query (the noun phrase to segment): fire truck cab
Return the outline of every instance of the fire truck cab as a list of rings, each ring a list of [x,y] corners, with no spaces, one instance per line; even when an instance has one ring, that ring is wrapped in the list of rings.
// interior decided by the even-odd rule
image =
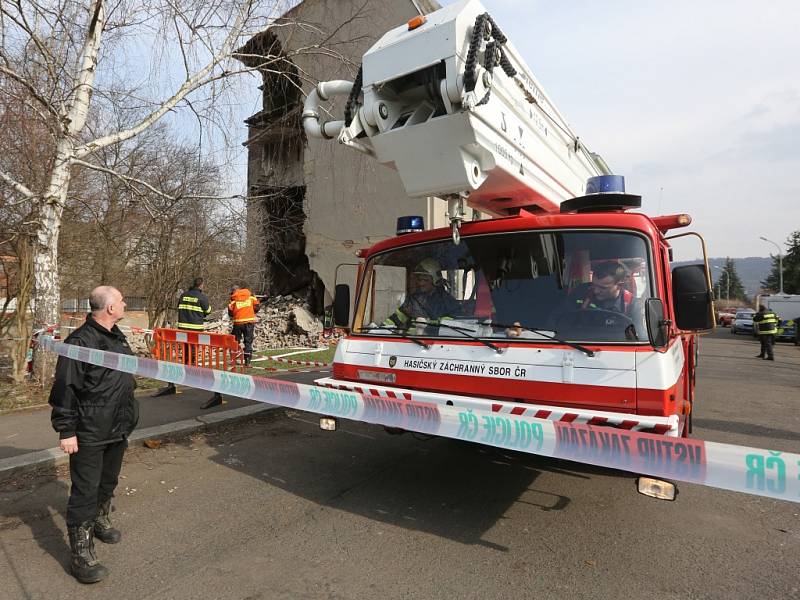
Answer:
[[[382,242],[361,253],[363,258],[350,333],[340,344],[334,361],[333,376],[319,381],[320,385],[402,396],[549,419],[605,425],[677,436],[689,433],[699,330],[713,327],[707,272],[700,264],[671,269],[667,230],[690,223],[687,214],[654,218],[619,207],[596,212],[590,209],[556,214],[530,214],[462,224],[460,244],[453,244],[449,228],[407,234]],[[335,311],[339,324],[347,319],[349,294],[340,293]]]

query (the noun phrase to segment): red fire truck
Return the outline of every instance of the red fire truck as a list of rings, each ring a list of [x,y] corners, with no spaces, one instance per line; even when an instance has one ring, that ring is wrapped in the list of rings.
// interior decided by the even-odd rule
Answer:
[[[387,32],[365,55],[356,82],[321,82],[308,96],[302,117],[308,136],[335,139],[397,170],[410,196],[439,196],[447,201],[451,227],[425,231],[420,217],[398,218],[398,236],[363,250],[352,317],[348,286],[336,286],[335,323],[349,326],[349,334],[339,343],[331,377],[318,380],[318,385],[517,415],[681,436],[690,432],[699,334],[715,324],[707,263],[672,267],[671,231],[691,224],[688,214],[649,216],[640,212],[642,198],[625,192],[623,180],[577,138],[504,35],[477,0],[465,0]],[[347,97],[343,120],[324,121],[321,104],[336,96]],[[494,218],[467,221],[468,206]]]

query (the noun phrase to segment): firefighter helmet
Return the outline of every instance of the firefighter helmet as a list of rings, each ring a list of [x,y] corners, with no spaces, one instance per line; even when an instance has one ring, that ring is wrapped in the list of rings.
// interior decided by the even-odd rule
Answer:
[[[422,275],[426,275],[432,278],[433,283],[436,285],[440,284],[442,280],[441,272],[441,268],[438,262],[434,259],[430,258],[425,258],[414,268],[414,274]]]

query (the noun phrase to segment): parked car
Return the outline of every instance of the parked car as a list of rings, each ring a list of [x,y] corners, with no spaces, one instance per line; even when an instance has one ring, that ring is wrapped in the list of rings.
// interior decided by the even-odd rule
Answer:
[[[718,325],[725,327],[730,327],[735,316],[735,309],[727,308],[723,308],[718,311]]]
[[[751,309],[749,310],[741,310],[737,311],[733,320],[731,327],[731,333],[734,335],[738,333],[754,334],[753,316],[756,312]]]
[[[783,319],[779,321],[778,330],[775,340],[780,341],[795,342],[797,334],[797,320],[788,319],[788,320]]]

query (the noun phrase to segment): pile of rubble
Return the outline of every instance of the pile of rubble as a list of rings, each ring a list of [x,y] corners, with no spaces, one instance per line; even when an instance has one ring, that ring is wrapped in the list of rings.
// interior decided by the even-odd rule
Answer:
[[[129,331],[125,331],[126,336],[129,346],[135,355],[148,357],[152,354],[148,342],[149,337],[142,333]]]
[[[262,303],[255,329],[254,350],[296,347],[319,347],[323,327],[322,322],[311,313],[307,304],[292,295],[272,297]],[[207,324],[206,331],[230,333],[231,325],[227,311],[217,311]]]

